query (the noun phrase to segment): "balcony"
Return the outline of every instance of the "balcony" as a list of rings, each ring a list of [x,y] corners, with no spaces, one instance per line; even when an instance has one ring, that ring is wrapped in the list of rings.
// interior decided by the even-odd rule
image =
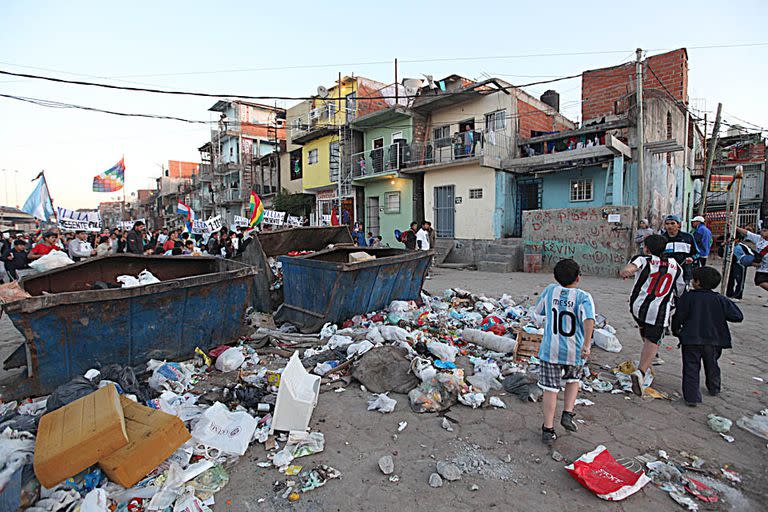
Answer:
[[[293,121],[290,131],[291,141],[295,144],[303,144],[320,137],[335,132],[338,128],[338,123],[342,121],[337,117],[338,109],[335,103],[327,103],[309,111],[306,116],[297,118]]]
[[[244,191],[239,188],[228,188],[221,191],[218,195],[224,203],[242,203],[244,196]]]
[[[353,179],[360,179],[399,171],[403,167],[406,154],[411,152],[407,144],[392,144],[387,147],[377,148],[372,150],[355,153],[351,155],[352,169],[351,175]]]
[[[516,158],[512,157],[502,160],[502,168],[520,172],[553,171],[587,165],[592,165],[612,160],[616,155],[623,155],[626,159],[631,159],[631,148],[612,135],[609,134],[605,136],[604,144],[599,141],[596,145],[579,146],[559,152],[553,152],[542,154],[535,154]],[[572,138],[566,133],[560,139]]]

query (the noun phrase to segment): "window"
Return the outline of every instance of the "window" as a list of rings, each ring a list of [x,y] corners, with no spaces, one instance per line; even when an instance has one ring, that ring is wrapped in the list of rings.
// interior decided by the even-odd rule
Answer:
[[[436,147],[446,147],[451,145],[450,125],[445,125],[433,129],[433,136],[434,142]]]
[[[483,189],[481,188],[472,188],[474,189],[469,189],[469,198],[472,199],[482,199],[483,197]]]
[[[313,149],[308,152],[308,158],[307,160],[309,165],[313,164],[318,163],[318,149]]]
[[[290,152],[290,179],[293,180],[301,179],[303,174],[302,165],[302,149],[298,149]]]
[[[485,128],[487,132],[503,131],[506,126],[506,110],[497,110],[499,111],[492,112],[485,115]]]
[[[593,201],[593,179],[578,179],[570,181],[570,202]]]
[[[398,139],[402,139],[403,137],[403,133],[402,131],[392,132],[391,138],[392,144],[395,144],[395,141]]]
[[[329,143],[329,180],[333,182],[338,180],[339,176],[340,164],[340,150],[339,141]]]
[[[400,213],[400,191],[394,192],[387,192],[385,196],[386,203],[385,204],[385,209],[386,213]]]

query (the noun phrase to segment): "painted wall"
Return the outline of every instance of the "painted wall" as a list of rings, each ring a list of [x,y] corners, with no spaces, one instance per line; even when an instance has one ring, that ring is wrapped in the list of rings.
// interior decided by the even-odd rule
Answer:
[[[607,170],[601,167],[590,167],[571,171],[563,171],[540,175],[542,179],[542,209],[577,208],[592,206],[601,206],[605,204],[605,186]],[[592,179],[593,189],[593,200],[587,201],[570,202],[570,195],[571,179]]]
[[[404,116],[393,121],[388,122],[386,127],[374,128],[364,131],[364,143],[366,154],[373,148],[373,140],[379,138],[383,138],[384,146],[387,147],[392,144],[392,134],[396,132],[402,132],[402,138],[405,138],[410,144],[412,141],[412,127],[410,123],[410,117]]]
[[[330,152],[329,146],[331,142],[338,139],[336,135],[327,135],[327,136],[316,139],[305,144],[302,149],[303,166],[303,186],[305,190],[313,189],[330,186],[333,182],[329,180],[330,170],[329,162]],[[310,165],[308,157],[310,150],[318,149],[318,161]]]
[[[380,209],[379,214],[379,234],[383,237],[383,241],[392,247],[403,248],[402,244],[394,239],[394,229],[403,231],[409,228],[410,222],[422,220],[412,218],[413,191],[412,180],[408,178],[393,178],[384,180],[367,181],[365,188],[365,224],[367,232],[370,225],[370,212],[368,208],[368,198],[378,196]],[[386,192],[400,191],[400,213],[386,213]]]
[[[455,204],[455,238],[470,239],[495,239],[494,226],[494,213],[496,202],[495,196],[496,184],[496,171],[488,168],[480,167],[479,163],[430,170],[424,173],[424,192],[425,214],[435,227],[437,222],[434,211],[434,188],[438,186],[455,185],[455,197],[462,197],[462,204]],[[469,188],[483,188],[483,199],[469,199]]]
[[[573,259],[580,265],[582,274],[612,276],[616,274],[636,250],[632,238],[635,221],[635,208],[630,206],[607,206],[546,210],[531,210],[523,213],[523,236],[526,258],[535,252],[541,255],[541,271],[550,271],[559,260],[567,258]],[[620,214],[620,222],[608,223],[608,214]]]

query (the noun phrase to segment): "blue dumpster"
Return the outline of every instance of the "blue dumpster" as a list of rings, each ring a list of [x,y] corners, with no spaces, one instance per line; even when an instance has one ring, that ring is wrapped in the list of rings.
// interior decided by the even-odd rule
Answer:
[[[278,313],[278,320],[291,322],[305,332],[317,332],[326,322],[339,323],[356,315],[383,309],[394,300],[416,300],[420,298],[420,292],[434,251],[408,251],[404,249],[344,247],[326,250],[299,257],[281,256],[283,276],[284,302]],[[362,251],[372,255],[377,259],[349,264],[349,254]]]
[[[91,368],[112,363],[140,367],[150,359],[180,360],[191,357],[196,346],[206,349],[239,338],[245,311],[251,302],[257,268],[240,263],[212,257],[114,255],[89,259],[73,265],[27,277],[20,283],[32,297],[5,304],[3,308],[27,342],[6,360],[6,370],[9,361],[24,362],[26,374],[2,392],[3,398],[45,394]],[[162,282],[130,288],[98,289],[99,283],[114,283],[118,275],[136,275],[146,268]]]

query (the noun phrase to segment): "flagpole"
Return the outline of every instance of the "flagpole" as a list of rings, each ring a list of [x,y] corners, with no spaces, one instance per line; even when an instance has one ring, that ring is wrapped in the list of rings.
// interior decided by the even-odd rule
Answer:
[[[49,199],[51,203],[51,207],[53,211],[53,215],[57,216],[56,215],[57,211],[54,204],[53,199],[51,195],[50,190],[47,184],[47,180],[44,173],[44,170],[41,170],[41,172],[43,183]]]

